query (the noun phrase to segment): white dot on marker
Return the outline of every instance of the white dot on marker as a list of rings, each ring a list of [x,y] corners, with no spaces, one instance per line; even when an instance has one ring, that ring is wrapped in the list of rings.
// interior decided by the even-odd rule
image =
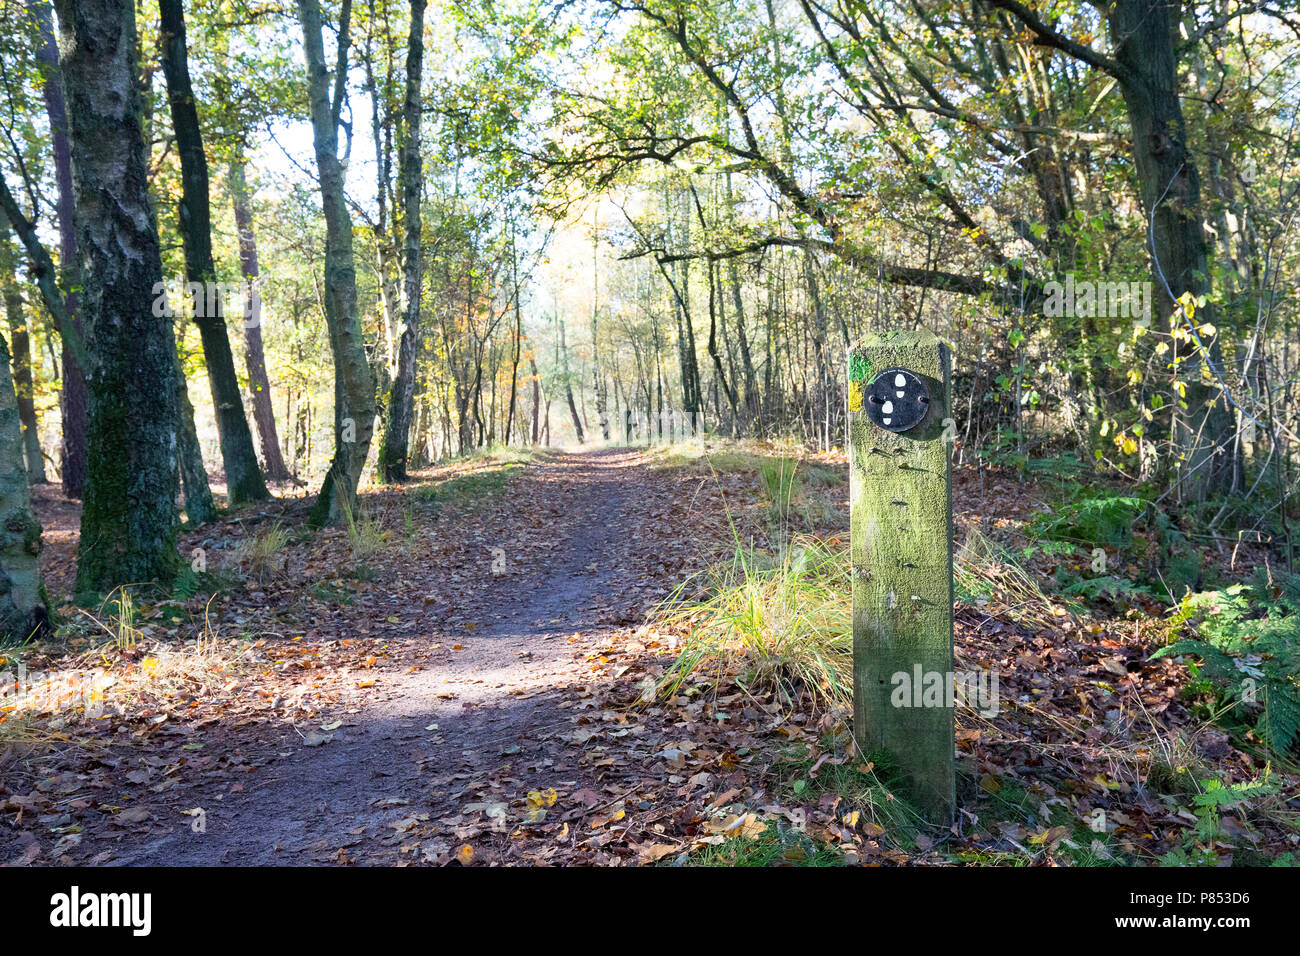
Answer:
[[[894,383],[896,388],[902,388],[905,386],[906,382],[905,376],[900,373],[896,375]]]
[[[891,418],[885,416],[882,420],[885,425],[889,425],[891,422]]]
[[[901,390],[900,390],[896,392],[896,396],[902,399],[905,395],[905,391]]]
[[[893,410],[893,403],[887,400],[886,400],[882,407],[882,412],[885,414],[891,414]]]

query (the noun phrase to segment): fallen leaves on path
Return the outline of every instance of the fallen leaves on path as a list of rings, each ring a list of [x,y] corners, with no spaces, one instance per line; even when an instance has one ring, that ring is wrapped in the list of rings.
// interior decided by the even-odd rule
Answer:
[[[828,789],[830,776],[874,773],[850,745],[846,714],[747,693],[740,663],[661,700],[654,690],[683,636],[649,622],[652,611],[674,586],[743,540],[763,549],[774,544],[765,505],[751,472],[648,467],[648,455],[608,452],[540,457],[480,499],[438,491],[474,472],[464,462],[420,475],[416,484],[366,493],[364,511],[384,546],[362,558],[344,530],[292,531],[270,574],[251,577],[235,565],[242,544],[276,524],[301,529],[306,499],[281,500],[184,535],[185,554],[200,548],[226,585],[216,596],[176,594],[139,605],[133,640],[114,643],[83,617],[65,643],[24,650],[28,671],[97,681],[100,698],[79,702],[51,692],[40,705],[0,696],[0,861],[12,864],[138,862],[291,862],[457,865],[663,863],[779,832],[800,835],[780,846],[778,862],[797,864],[829,851],[840,861],[890,865],[1025,853],[1037,862],[1056,863],[1077,822],[1104,808],[1111,845],[1146,860],[1178,843],[1195,823],[1139,784],[1158,741],[1183,738],[1246,778],[1260,763],[1199,729],[1178,697],[1179,677],[1169,660],[1146,664],[1160,621],[1142,610],[1088,623],[1063,614],[1029,625],[1001,607],[960,606],[957,627],[958,667],[998,670],[1004,707],[995,718],[959,710],[957,741],[964,783],[961,818],[951,832],[916,827],[900,842],[885,789],[857,803]],[[1035,495],[1006,477],[963,469],[957,475],[960,524],[996,534],[1024,521]],[[46,560],[66,592],[75,533],[61,526]],[[841,533],[847,524],[847,483],[827,487],[824,531]],[[1259,821],[1239,842],[1285,845],[1284,830]],[[37,504],[68,526],[71,505],[44,492]],[[817,467],[844,476],[843,455],[819,455]]]

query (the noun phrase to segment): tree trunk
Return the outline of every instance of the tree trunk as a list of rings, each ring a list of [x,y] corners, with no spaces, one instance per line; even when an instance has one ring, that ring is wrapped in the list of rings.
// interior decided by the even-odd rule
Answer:
[[[7,321],[12,337],[12,374],[22,432],[25,458],[30,484],[42,484],[47,482],[39,436],[39,427],[34,404],[34,385],[32,372],[30,338],[24,313],[24,304],[16,273],[17,259],[14,249],[6,233],[8,229],[7,217],[0,210],[0,280],[3,284],[3,297]]]
[[[310,521],[315,526],[338,520],[344,511],[354,509],[357,489],[373,436],[376,410],[374,377],[367,360],[357,305],[357,294],[351,218],[346,203],[342,168],[338,156],[338,128],[347,75],[351,0],[342,0],[332,99],[325,60],[319,0],[298,0],[307,64],[311,119],[326,229],[325,256],[325,311],[335,369],[335,453],[320,493],[312,509]]]
[[[720,385],[727,399],[732,418],[732,434],[734,438],[739,419],[738,398],[735,388],[729,383],[722,362],[717,343],[718,325],[722,310],[718,294],[721,290],[721,281],[716,274],[716,265],[712,262],[707,262],[709,285],[709,299],[708,303],[710,324],[707,350],[713,362],[716,376],[716,384]],[[718,403],[715,391],[715,408]],[[725,328],[723,334],[725,338]]]
[[[244,329],[246,371],[252,396],[253,412],[258,431],[267,478],[273,481],[284,481],[290,478],[279,443],[269,379],[266,368],[261,329],[261,298],[259,285],[260,271],[244,160],[240,158],[231,164],[228,178],[239,243],[241,271],[246,287],[247,302]]]
[[[690,260],[683,260],[679,265],[679,280],[674,282],[669,271],[661,267],[661,272],[669,285],[674,297],[674,308],[677,319],[679,358],[681,373],[683,397],[683,410],[689,421],[691,433],[695,435],[703,407],[703,398],[690,305]],[[689,204],[684,191],[680,195],[682,216],[680,245],[684,249],[690,248],[690,213]]]
[[[51,7],[47,0],[30,3],[29,9],[41,32],[41,47],[38,53],[43,94],[52,137],[60,242],[61,287],[64,291],[63,304],[71,329],[60,328],[62,343],[61,366],[62,370],[61,407],[62,453],[61,477],[64,494],[71,498],[83,498],[87,472],[87,430],[88,398],[85,372],[75,353],[73,342],[84,339],[83,326],[78,307],[77,252],[73,181],[66,106]]]
[[[599,231],[599,205],[597,204],[593,217],[592,254],[593,272],[593,295],[591,319],[592,350],[593,358],[593,385],[596,411],[603,440],[608,441],[610,437],[609,418],[607,412],[607,395],[600,362],[599,325]]]
[[[179,354],[176,355],[175,372],[179,397],[177,426],[179,466],[183,489],[186,515],[191,527],[205,524],[215,519],[217,514],[208,479],[195,424],[193,407],[188,395],[187,385]]]
[[[159,0],[161,61],[165,73],[175,139],[181,167],[182,195],[179,205],[179,230],[183,239],[187,281],[206,285],[208,291],[200,305],[196,300],[194,320],[199,329],[212,395],[227,483],[227,494],[230,505],[266,499],[270,496],[259,469],[241,395],[223,313],[222,295],[216,293],[216,271],[212,252],[208,169],[188,66],[185,26],[181,0]]]
[[[752,353],[745,326],[745,316],[740,281],[734,261],[728,264],[728,277],[731,287],[744,379],[744,403],[747,427],[760,415],[760,399]]]
[[[11,643],[21,644],[44,635],[49,628],[49,613],[38,560],[41,544],[41,527],[31,510],[27,470],[23,465],[23,446],[16,394],[9,370],[10,358],[7,344],[0,334],[0,645]]]
[[[562,367],[566,399],[572,418],[578,443],[583,444],[585,440],[581,419],[575,401],[571,384],[567,345],[565,341],[565,328],[563,320],[559,320],[559,345],[562,355],[563,363]]]
[[[532,387],[533,408],[531,438],[531,444],[535,447],[540,443],[540,404],[541,400],[540,389],[540,377],[535,359],[530,355],[530,366],[532,374]]]
[[[425,0],[411,0],[403,120],[404,141],[399,146],[399,157],[404,223],[402,308],[403,322],[397,345],[397,368],[390,393],[389,412],[380,455],[380,465],[385,481],[406,479],[418,352],[423,264],[421,240],[421,195],[422,173],[421,124],[421,86]]]
[[[88,469],[81,524],[77,581],[78,592],[103,592],[128,583],[173,579],[177,563],[176,458],[177,395],[173,327],[154,314],[153,301],[163,287],[159,239],[150,214],[146,152],[140,123],[142,99],[136,84],[138,43],[134,4],[119,0],[100,0],[94,4],[58,0],[59,20],[64,29],[62,71],[66,95],[76,200],[80,274],[84,287],[82,306],[87,331]]]
[[[1148,218],[1153,221],[1153,277],[1160,318],[1166,320],[1179,308],[1175,300],[1186,292],[1197,296],[1211,293],[1198,170],[1187,149],[1186,130],[1179,94],[1176,24],[1168,0],[1120,0],[1109,12],[1108,26],[1117,61],[1125,69],[1119,83],[1132,129],[1134,157]],[[1232,457],[1227,450],[1233,434],[1233,416],[1219,387],[1223,380],[1221,352],[1217,337],[1182,361],[1179,376],[1185,383],[1185,395],[1178,407],[1186,412],[1175,420],[1174,437],[1181,457],[1179,476],[1183,496],[1194,501],[1229,488],[1233,476]],[[1198,311],[1193,324],[1215,323],[1215,306],[1210,301]],[[1201,371],[1206,364],[1219,382],[1207,385]]]
[[[31,362],[30,337],[26,326],[21,295],[14,289],[5,294],[6,313],[13,338],[13,374],[24,444],[25,459],[31,484],[44,484],[48,482],[44,467],[44,461],[39,434],[39,425],[34,404],[34,386]]]
[[[522,311],[520,297],[517,250],[512,229],[512,238],[511,245],[514,309],[515,314],[514,345],[511,374],[509,404],[504,434],[504,444],[509,447],[517,400],[518,370],[521,354],[522,326]]]

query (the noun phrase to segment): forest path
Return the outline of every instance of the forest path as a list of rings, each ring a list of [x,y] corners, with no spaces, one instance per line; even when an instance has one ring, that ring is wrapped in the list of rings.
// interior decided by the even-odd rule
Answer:
[[[616,608],[619,546],[633,536],[635,490],[646,472],[641,454],[624,450],[546,455],[511,482],[498,509],[551,516],[533,536],[465,543],[465,561],[480,590],[477,601],[448,608],[448,626],[430,642],[402,635],[395,618],[373,621],[372,639],[393,631],[393,659],[383,663],[379,689],[369,692],[337,728],[315,720],[279,726],[279,740],[245,741],[239,749],[260,765],[233,787],[227,774],[181,773],[181,786],[165,794],[166,809],[142,787],[131,805],[149,807],[154,824],[140,831],[116,834],[107,863],[125,865],[245,865],[355,862],[377,864],[400,862],[402,835],[419,823],[459,815],[467,783],[505,772],[517,792],[555,783],[554,766],[543,741],[569,721],[561,688],[579,681],[616,629],[610,620],[640,618],[640,608]],[[415,603],[444,586],[446,569],[426,565],[423,572],[392,581],[390,597]],[[484,552],[526,565],[520,575],[480,576]],[[458,842],[452,825],[443,841],[425,842],[424,859],[431,861]],[[480,628],[464,617],[477,608],[497,620]],[[104,843],[83,841],[82,854],[104,851]],[[195,832],[195,816],[182,813],[203,808],[203,832]],[[453,517],[442,533],[455,533]]]

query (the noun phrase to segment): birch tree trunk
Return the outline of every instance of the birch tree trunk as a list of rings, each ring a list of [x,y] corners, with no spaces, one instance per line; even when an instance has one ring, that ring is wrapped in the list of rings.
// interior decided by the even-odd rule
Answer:
[[[42,484],[47,482],[39,436],[39,427],[34,404],[34,387],[31,359],[30,337],[24,312],[24,303],[16,273],[17,259],[14,248],[7,235],[8,227],[7,217],[0,210],[0,281],[4,286],[3,297],[7,322],[12,338],[12,375],[22,432],[25,459],[30,483]]]
[[[153,303],[163,286],[159,243],[148,200],[148,168],[141,124],[142,97],[137,86],[137,36],[134,4],[121,0],[58,0],[57,10],[64,33],[62,71],[67,102],[76,209],[79,270],[84,287],[82,303],[86,332],[88,407],[88,469],[81,524],[77,581],[78,592],[105,592],[127,583],[173,579],[177,564],[177,415],[176,348],[171,322],[154,314]]]
[[[422,169],[421,128],[421,83],[423,56],[423,32],[425,0],[410,0],[410,24],[406,65],[406,80],[403,110],[403,140],[400,145],[400,173],[404,222],[402,307],[402,324],[397,345],[397,366],[390,393],[389,410],[380,456],[381,473],[387,482],[406,478],[418,352],[423,264],[421,240],[421,199]]]
[[[325,61],[319,0],[298,0],[307,64],[311,120],[326,229],[324,280],[325,314],[335,366],[335,453],[320,493],[312,509],[310,519],[314,526],[338,520],[345,510],[354,509],[357,488],[373,436],[376,410],[374,377],[366,358],[360,320],[357,311],[357,294],[351,218],[346,202],[342,167],[338,155],[338,131],[347,78],[351,1],[343,0],[340,12],[333,96]]]
[[[60,244],[61,286],[64,291],[63,306],[70,329],[60,327],[62,382],[60,397],[62,444],[61,478],[64,494],[71,498],[81,498],[84,493],[87,470],[87,427],[88,399],[85,372],[73,344],[82,338],[83,324],[79,314],[76,269],[77,251],[73,185],[66,105],[51,6],[48,0],[39,0],[28,7],[40,31],[41,45],[38,55],[42,87],[51,134],[56,185]]]

